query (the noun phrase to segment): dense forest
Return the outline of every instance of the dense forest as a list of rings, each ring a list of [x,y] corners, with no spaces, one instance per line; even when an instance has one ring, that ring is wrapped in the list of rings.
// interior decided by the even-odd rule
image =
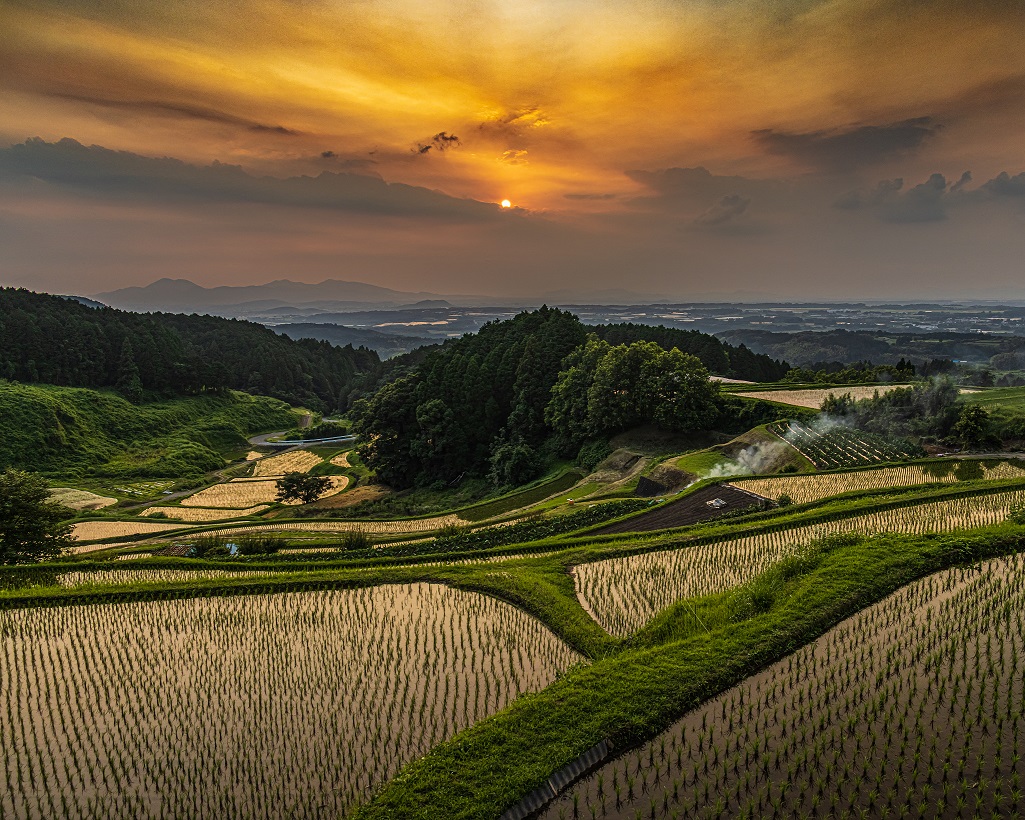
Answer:
[[[697,357],[712,374],[738,379],[759,382],[774,382],[783,379],[791,367],[784,361],[774,359],[769,355],[753,353],[745,344],[733,345],[720,340],[714,336],[697,331],[629,323],[611,325],[601,325],[590,328],[599,338],[613,345],[634,343],[640,341],[654,342],[666,350],[676,349]]]
[[[139,314],[102,307],[91,307],[72,299],[10,288],[0,288],[0,377],[19,382],[94,388],[115,388],[130,400],[138,401],[147,393],[169,396],[235,389],[270,396],[323,412],[345,406],[356,377],[376,371],[380,364],[377,354],[365,349],[341,348],[317,340],[291,340],[255,323],[209,316],[153,313]]]
[[[510,320],[487,323],[479,332],[418,353],[424,358],[415,364],[396,361],[392,379],[352,408],[356,429],[364,437],[363,457],[385,482],[397,487],[454,484],[465,476],[489,474],[496,484],[518,484],[535,477],[552,457],[575,457],[582,447],[629,427],[650,423],[681,432],[725,426],[751,412],[748,404],[721,394],[701,356],[682,351],[672,343],[677,340],[717,363],[717,371],[738,372],[729,366],[731,353],[741,362],[754,361],[762,372],[741,371],[740,376],[774,377],[784,365],[720,346],[713,337],[632,324],[599,329],[612,339],[600,338],[570,313],[545,307]],[[746,416],[740,423],[760,422]]]

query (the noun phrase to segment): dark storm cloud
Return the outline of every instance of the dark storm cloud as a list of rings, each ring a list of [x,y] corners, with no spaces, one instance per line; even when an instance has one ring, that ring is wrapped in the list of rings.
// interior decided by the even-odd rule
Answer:
[[[972,173],[965,171],[957,181],[949,182],[943,174],[934,173],[926,181],[905,190],[903,179],[882,180],[872,191],[856,190],[841,197],[833,204],[838,208],[846,210],[873,209],[879,219],[892,223],[917,223],[942,221],[948,217],[948,207],[952,204],[979,201],[975,193],[966,191],[966,187],[972,180]]]
[[[1025,196],[1025,172],[1012,176],[1008,172],[1004,171],[994,178],[986,182],[981,188],[988,193],[997,196],[1007,196],[1018,197]]]
[[[743,177],[714,175],[704,167],[683,168],[675,167],[656,171],[635,170],[626,172],[626,176],[652,190],[657,196],[637,198],[633,201],[635,205],[654,205],[666,208],[692,209],[696,207],[706,209],[709,203],[730,195],[775,197],[784,193],[787,186],[777,180],[762,180]]]
[[[696,218],[694,224],[705,227],[714,227],[722,225],[731,221],[745,213],[753,200],[737,194],[723,196],[718,202]]]
[[[423,142],[419,142],[414,150],[416,154],[424,155],[433,150],[439,152],[443,152],[451,148],[460,146],[460,138],[456,135],[443,131],[434,135],[430,140]]]
[[[847,172],[911,154],[918,150],[942,128],[929,117],[920,117],[886,125],[868,125],[846,130],[825,130],[801,133],[763,129],[752,132],[752,137],[772,154],[790,157],[806,165],[829,171]]]
[[[235,126],[253,131],[290,136],[298,136],[301,132],[276,124],[269,124],[237,116],[221,110],[202,106],[156,100],[121,100],[97,97],[83,94],[50,92],[49,97],[100,107],[138,113],[156,114]]]
[[[128,197],[156,202],[165,201],[198,203],[233,202],[328,209],[352,213],[391,216],[415,216],[460,222],[485,220],[497,217],[497,208],[491,204],[452,197],[425,188],[386,182],[377,177],[351,173],[323,173],[316,177],[303,176],[284,179],[253,176],[239,167],[217,163],[203,168],[170,158],[153,158],[97,147],[87,147],[69,138],[51,144],[37,138],[0,150],[0,179],[38,179],[55,186],[79,190],[101,197]]]

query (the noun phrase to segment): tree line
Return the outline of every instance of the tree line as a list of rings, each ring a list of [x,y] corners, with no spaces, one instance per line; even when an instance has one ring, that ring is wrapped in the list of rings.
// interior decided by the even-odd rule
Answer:
[[[70,298],[0,287],[0,378],[22,382],[93,388],[115,388],[136,402],[148,392],[166,395],[183,395],[230,389],[270,396],[323,412],[345,406],[356,379],[381,367],[377,353],[364,348],[338,347],[316,340],[292,340],[256,323],[210,316],[155,313],[140,314],[103,307],[91,307]]]

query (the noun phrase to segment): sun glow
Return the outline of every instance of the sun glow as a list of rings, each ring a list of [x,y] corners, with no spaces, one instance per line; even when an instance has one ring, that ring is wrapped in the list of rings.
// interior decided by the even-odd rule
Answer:
[[[513,206],[512,205],[511,201],[507,199],[503,199],[500,204],[502,208],[510,208]]]

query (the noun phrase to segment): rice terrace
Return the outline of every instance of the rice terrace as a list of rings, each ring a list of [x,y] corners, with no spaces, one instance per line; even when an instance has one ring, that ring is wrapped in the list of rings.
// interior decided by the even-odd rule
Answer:
[[[1021,683],[1025,460],[995,436],[968,442],[967,422],[988,394],[932,381],[867,396],[823,387],[821,410],[737,395],[751,383],[712,382],[699,358],[662,363],[662,348],[641,342],[632,352],[704,382],[709,413],[698,420],[655,423],[655,409],[580,434],[558,404],[598,400],[571,353],[553,365],[545,423],[573,445],[526,469],[520,453],[494,450],[490,475],[470,473],[471,460],[445,465],[426,436],[413,447],[386,436],[398,411],[385,389],[333,418],[287,402],[232,392],[174,409],[191,426],[227,425],[212,459],[189,449],[186,426],[158,446],[190,454],[196,465],[160,472],[135,442],[103,465],[73,460],[65,449],[35,473],[7,470],[2,481],[35,488],[65,533],[60,548],[8,560],[0,571],[0,737],[10,751],[0,772],[0,814],[16,817],[662,818],[748,816],[1013,816],[1022,802],[1025,705]],[[564,338],[577,320],[558,311],[524,315],[488,332],[551,334]],[[87,430],[89,406],[70,388],[25,397],[73,408]],[[938,434],[913,433],[893,420],[930,406]],[[593,336],[583,342],[593,358],[622,355]],[[136,412],[122,397],[99,391],[112,414]],[[433,354],[442,363],[460,352],[455,344]]]

